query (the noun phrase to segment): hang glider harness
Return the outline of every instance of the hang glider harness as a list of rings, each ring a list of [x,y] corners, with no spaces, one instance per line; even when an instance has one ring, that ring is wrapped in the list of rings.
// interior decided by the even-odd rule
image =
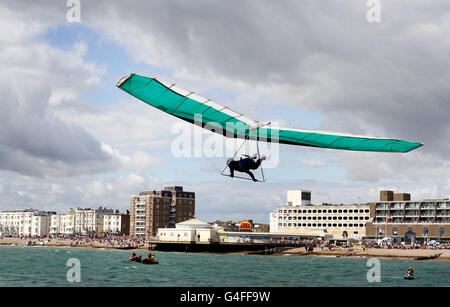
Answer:
[[[245,143],[249,141],[249,135],[247,135],[242,143],[235,153],[233,157],[230,160],[230,162],[234,160],[238,153],[241,149]],[[263,169],[261,162],[260,168],[259,166],[261,173],[261,180],[258,179],[254,182],[266,182]],[[250,129],[249,132],[253,131],[251,130],[256,130],[262,127],[267,126],[271,124],[269,121],[268,123],[255,126]],[[222,171],[218,172],[223,176],[231,177],[231,175],[225,174],[226,169],[230,166],[227,164]],[[256,140],[257,156],[260,161],[261,159],[260,151],[259,149],[258,140]],[[246,180],[253,181],[251,178],[238,176],[234,175],[233,178],[237,178]]]

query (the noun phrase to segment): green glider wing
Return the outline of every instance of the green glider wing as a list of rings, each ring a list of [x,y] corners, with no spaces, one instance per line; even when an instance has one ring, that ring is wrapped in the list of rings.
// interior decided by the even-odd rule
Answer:
[[[421,143],[392,139],[344,134],[322,131],[288,128],[275,126],[269,123],[265,124],[250,119],[239,113],[193,93],[179,88],[173,84],[168,84],[155,79],[134,74],[130,74],[120,80],[117,84],[119,88],[150,105],[172,115],[228,137],[239,138],[248,138],[263,141],[269,141],[287,144],[325,148],[359,151],[392,152],[408,152],[423,145]]]

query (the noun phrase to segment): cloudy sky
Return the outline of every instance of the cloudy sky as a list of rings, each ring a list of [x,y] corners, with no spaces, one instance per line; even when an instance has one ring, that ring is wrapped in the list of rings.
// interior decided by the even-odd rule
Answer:
[[[381,1],[381,22],[368,22],[367,15],[369,10],[366,1],[224,0],[80,1],[80,21],[67,0],[15,1],[0,0],[0,210],[32,208],[64,212],[71,207],[96,207],[100,205],[124,210],[128,209],[130,196],[146,189],[158,189],[171,185],[182,185],[187,190],[196,192],[196,213],[199,219],[210,221],[250,218],[260,222],[269,222],[269,213],[278,205],[286,203],[286,190],[304,188],[312,191],[313,202],[353,203],[377,200],[379,189],[392,189],[398,192],[410,192],[414,199],[450,197],[450,119],[450,2],[446,0],[413,1],[409,0]],[[256,184],[220,176],[217,170],[224,167],[225,157],[175,157],[172,148],[181,127],[195,133],[202,132],[133,98],[115,87],[116,82],[131,72],[161,79],[230,107],[256,120],[277,122],[294,127],[397,138],[425,143],[423,147],[406,154],[349,152],[280,145],[278,166],[264,170],[268,182]],[[201,135],[203,141],[211,137],[207,132]]]

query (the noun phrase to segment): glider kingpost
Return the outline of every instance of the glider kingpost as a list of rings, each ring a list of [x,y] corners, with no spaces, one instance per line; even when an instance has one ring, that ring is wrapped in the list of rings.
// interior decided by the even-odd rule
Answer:
[[[423,145],[422,143],[386,138],[353,135],[322,131],[280,127],[274,127],[270,123],[262,124],[228,108],[220,105],[211,100],[182,89],[172,84],[165,83],[155,78],[149,78],[135,74],[131,74],[118,81],[117,87],[146,103],[165,112],[191,123],[199,123],[203,127],[228,137],[270,142],[273,141],[286,144],[355,151],[388,152],[408,152]]]

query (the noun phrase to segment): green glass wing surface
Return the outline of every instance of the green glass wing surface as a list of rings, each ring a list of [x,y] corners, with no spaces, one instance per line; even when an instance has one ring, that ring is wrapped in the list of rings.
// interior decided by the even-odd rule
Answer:
[[[277,127],[271,124],[262,125],[257,121],[252,120],[239,113],[205,98],[179,88],[172,84],[166,84],[154,78],[149,78],[135,74],[131,74],[118,82],[117,86],[121,89],[148,104],[172,115],[228,137],[257,139],[261,141],[268,141],[296,145],[356,151],[397,152],[408,152],[421,146],[421,143],[393,139],[363,136],[359,136],[322,131]]]

